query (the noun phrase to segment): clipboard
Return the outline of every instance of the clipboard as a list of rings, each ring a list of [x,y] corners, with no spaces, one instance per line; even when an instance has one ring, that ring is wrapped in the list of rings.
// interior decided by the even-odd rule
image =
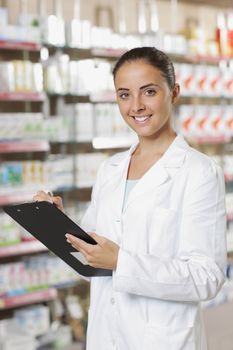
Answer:
[[[78,237],[91,244],[96,244],[93,238],[88,235],[85,231],[52,203],[45,201],[33,202],[10,205],[3,206],[3,210],[19,224],[36,238],[52,252],[63,260],[80,275],[85,277],[106,276],[112,275],[112,271],[110,270],[92,267],[88,264],[83,255],[73,248],[66,240],[65,234],[70,233]]]

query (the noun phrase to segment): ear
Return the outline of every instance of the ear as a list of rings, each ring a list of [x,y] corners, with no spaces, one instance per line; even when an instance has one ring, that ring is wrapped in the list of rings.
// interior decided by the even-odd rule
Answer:
[[[172,104],[176,102],[177,101],[180,94],[180,88],[179,84],[175,84],[172,90]]]

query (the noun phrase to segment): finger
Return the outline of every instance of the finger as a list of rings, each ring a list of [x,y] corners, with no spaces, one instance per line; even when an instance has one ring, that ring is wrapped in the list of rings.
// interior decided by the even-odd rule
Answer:
[[[53,196],[52,198],[53,202],[59,209],[63,211],[64,210],[63,205],[62,198],[59,196]]]
[[[97,243],[98,244],[101,246],[105,243],[106,243],[106,240],[108,240],[104,237],[99,235],[94,232],[90,232],[89,234]]]
[[[73,246],[75,246],[76,249],[84,251],[85,253],[89,253],[90,249],[91,246],[92,248],[92,245],[87,243],[84,241],[76,237],[71,234],[67,234],[65,235],[69,243]]]
[[[45,201],[52,202],[52,200],[51,196],[46,193],[47,192],[42,191],[38,191],[34,197],[33,195],[33,200],[36,201]]]

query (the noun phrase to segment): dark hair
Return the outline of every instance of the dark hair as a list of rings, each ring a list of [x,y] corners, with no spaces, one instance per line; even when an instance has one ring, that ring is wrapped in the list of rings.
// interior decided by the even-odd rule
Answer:
[[[161,71],[162,75],[166,80],[170,89],[174,88],[175,82],[175,76],[174,67],[172,62],[168,56],[163,52],[159,50],[154,47],[138,47],[130,50],[124,53],[118,60],[115,65],[113,69],[113,76],[115,81],[116,74],[120,67],[125,63],[126,63],[138,60],[143,60],[152,66]]]

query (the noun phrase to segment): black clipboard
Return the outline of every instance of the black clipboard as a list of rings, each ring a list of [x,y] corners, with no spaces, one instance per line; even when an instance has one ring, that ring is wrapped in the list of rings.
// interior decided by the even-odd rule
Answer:
[[[34,202],[9,205],[3,206],[3,210],[24,228],[48,248],[52,252],[63,260],[79,274],[86,277],[103,276],[109,276],[113,274],[111,270],[96,268],[92,267],[85,262],[85,258],[66,241],[65,233],[70,233],[78,237],[91,244],[96,244],[96,242],[79,226],[53,204],[46,201],[39,202]]]

